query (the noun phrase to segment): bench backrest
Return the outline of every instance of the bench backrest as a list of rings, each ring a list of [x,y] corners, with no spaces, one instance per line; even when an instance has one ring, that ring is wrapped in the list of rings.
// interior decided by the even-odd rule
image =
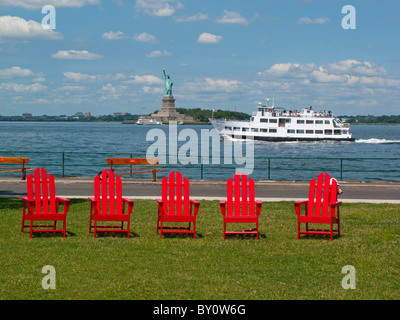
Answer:
[[[94,178],[94,198],[97,202],[97,212],[100,214],[112,214],[121,213],[123,208],[122,197],[122,187],[121,178],[115,174],[111,169],[106,169]]]
[[[314,178],[310,183],[309,196],[308,205],[308,209],[307,216],[324,217],[329,217],[331,213],[331,209],[328,203],[335,203],[337,200],[337,183],[336,179],[332,179],[328,173],[325,173],[325,178],[323,173],[319,173],[318,178]]]
[[[29,162],[29,158],[25,157],[0,157],[0,163],[15,163],[28,164]]]
[[[34,200],[34,208],[33,213],[38,214],[45,213],[56,213],[56,203],[55,188],[54,179],[53,175],[47,173],[44,168],[36,168],[33,174],[29,174],[27,178],[27,198],[30,200]]]
[[[182,174],[178,171],[172,171],[169,175],[169,177],[164,177],[162,180],[162,193],[163,209],[163,214],[170,215],[190,215],[189,185],[189,181],[186,177],[182,177]]]
[[[253,179],[247,177],[247,175],[243,173],[234,175],[234,178],[230,178],[227,183],[227,205],[226,216],[256,216],[255,205],[255,198],[254,183]]]
[[[107,158],[107,164],[112,165],[158,165],[159,163],[159,159],[157,158],[111,158]]]

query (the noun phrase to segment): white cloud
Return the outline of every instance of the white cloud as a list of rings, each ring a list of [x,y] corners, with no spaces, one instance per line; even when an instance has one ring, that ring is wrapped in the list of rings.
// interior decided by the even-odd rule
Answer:
[[[352,59],[348,59],[319,66],[313,63],[300,64],[296,63],[283,63],[275,64],[268,69],[262,72],[259,72],[258,75],[268,78],[283,79],[303,79],[310,82],[323,83],[328,83],[341,82],[349,85],[364,84],[371,84],[378,85],[389,84],[389,78],[384,78],[387,74],[386,70],[382,67],[368,61],[364,61],[364,62]]]
[[[32,71],[28,69],[23,69],[20,67],[11,67],[11,68],[0,70],[0,78],[10,79],[11,78],[18,77],[22,77],[33,76],[34,75]]]
[[[134,75],[136,76],[131,76],[132,79],[125,81],[125,83],[138,84],[144,84],[151,85],[157,84],[161,84],[165,83],[159,78],[153,75],[144,75],[140,76],[138,75]]]
[[[109,31],[111,32],[107,32],[103,33],[102,37],[107,40],[116,40],[123,39],[125,37],[124,33],[120,31],[115,32]]]
[[[90,81],[94,81],[99,79],[99,76],[94,75],[90,75],[82,73],[68,72],[64,72],[63,74],[66,79],[71,80],[78,82],[83,81],[85,82]]]
[[[18,7],[26,9],[39,9],[46,5],[52,5],[57,8],[66,7],[82,7],[88,5],[100,4],[100,0],[0,0],[0,7]]]
[[[308,73],[313,71],[317,69],[317,65],[310,63],[306,64],[290,63],[277,63],[279,64],[275,64],[267,70],[266,71],[257,73],[260,75],[267,75],[281,77],[305,77]]]
[[[84,82],[105,81],[116,81],[125,79],[126,77],[125,75],[120,73],[116,73],[115,75],[109,74],[103,74],[91,75],[83,73],[79,73],[66,71],[63,74],[66,79],[69,80],[77,82]]]
[[[151,58],[156,58],[166,56],[170,56],[173,54],[167,51],[163,51],[157,50],[156,51],[152,51],[152,52],[146,55],[146,57]]]
[[[86,50],[79,51],[75,50],[61,50],[51,56],[54,58],[59,59],[85,60],[93,60],[97,59],[102,58],[102,56],[92,53],[91,53]]]
[[[208,91],[218,91],[233,92],[238,91],[239,87],[241,83],[239,81],[235,80],[218,79],[206,78],[205,83],[205,90]]]
[[[349,60],[345,60],[333,63],[328,63],[326,67],[330,72],[337,74],[343,74],[343,73],[363,75],[369,76],[380,75],[386,75],[387,73],[385,69],[381,66],[378,66],[375,64],[367,61],[363,62],[357,60],[351,59],[347,59]]]
[[[203,33],[198,37],[197,42],[201,44],[216,44],[220,42],[224,38],[221,36],[208,33]]]
[[[14,16],[0,16],[0,42],[5,41],[17,41],[40,40],[59,40],[63,38],[62,34],[61,34],[50,29],[44,29],[41,24],[32,20],[28,21],[22,18]]]
[[[144,86],[142,89],[143,92],[145,93],[156,94],[160,95],[165,91],[161,88],[155,88],[147,86]]]
[[[193,92],[202,92],[207,91],[205,92],[222,93],[226,93],[226,92],[230,93],[239,91],[242,84],[240,81],[234,80],[221,79],[205,78],[206,79],[194,80],[190,81],[185,84],[185,90]]]
[[[243,16],[236,12],[225,10],[224,11],[224,15],[220,18],[216,20],[217,23],[228,24],[238,24],[247,25],[248,23],[247,18],[246,20]]]
[[[308,17],[304,17],[297,20],[298,25],[299,24],[324,24],[330,22],[329,18],[323,17],[325,18],[318,18],[312,19]]]
[[[334,108],[336,114],[352,114],[354,108],[375,114],[382,111],[367,106],[375,106],[373,101],[385,101],[389,108],[398,104],[399,98],[398,89],[400,85],[400,79],[394,75],[389,75],[385,68],[369,61],[360,61],[353,59],[349,59],[317,65],[313,63],[282,63],[273,65],[265,71],[257,73],[261,77],[247,86],[255,92],[270,92],[274,89],[278,96],[279,101],[284,101],[283,104],[291,105],[296,108],[303,103],[309,105]]]
[[[174,21],[179,23],[184,22],[193,22],[205,20],[209,19],[207,14],[199,13],[198,14],[190,16],[184,15],[186,16],[176,17],[174,20]]]
[[[177,9],[182,9],[183,7],[182,3],[177,0],[136,0],[134,8],[139,11],[141,11],[148,15],[162,17],[171,16],[175,13]]]
[[[0,86],[0,91],[12,91],[20,93],[37,92],[47,89],[47,87],[38,83],[30,84],[29,85],[13,83],[1,83]]]
[[[83,91],[87,90],[87,87],[81,86],[65,85],[67,86],[64,86],[58,89],[60,91]]]
[[[134,40],[141,42],[155,43],[156,41],[156,37],[153,35],[149,34],[145,32],[142,33],[137,35],[134,35]]]

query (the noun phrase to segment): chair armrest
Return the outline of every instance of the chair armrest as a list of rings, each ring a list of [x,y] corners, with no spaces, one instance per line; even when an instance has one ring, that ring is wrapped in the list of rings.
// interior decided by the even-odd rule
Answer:
[[[224,217],[225,216],[226,208],[226,202],[227,201],[223,200],[221,201],[220,202],[220,207],[221,213]]]
[[[92,214],[93,211],[93,214],[96,214],[98,210],[97,205],[99,201],[94,199],[94,197],[90,197],[88,198],[91,202],[90,214]]]
[[[262,202],[261,200],[257,200],[256,203],[256,214],[258,217],[261,211],[262,203]]]
[[[122,198],[122,200],[123,202],[128,204],[128,210],[127,214],[131,214],[133,209],[134,203],[134,201],[127,198]]]
[[[59,201],[63,202],[64,203],[68,203],[69,205],[70,201],[71,200],[64,198],[60,197],[56,197],[56,200]]]
[[[21,197],[22,200],[26,202],[33,202],[36,200],[32,199],[28,199],[27,197]]]
[[[329,206],[338,206],[342,204],[342,201],[337,201],[333,203],[329,203]]]
[[[194,215],[196,216],[198,213],[200,205],[199,201],[194,200],[190,200],[190,203],[195,205],[194,210]]]
[[[58,203],[61,202],[63,203],[64,209],[63,207],[64,211],[64,215],[65,214],[68,212],[70,203],[70,200],[65,198],[59,197],[54,198],[56,199],[56,204],[57,202],[56,208],[57,206],[57,212],[58,210]]]
[[[159,216],[163,214],[163,203],[162,199],[156,199],[156,200],[158,204],[158,214]]]
[[[305,213],[307,213],[308,203],[308,202],[306,199],[305,201],[301,201],[297,202],[294,203],[295,209],[297,215],[300,216],[301,212],[301,207],[303,204],[305,209]]]

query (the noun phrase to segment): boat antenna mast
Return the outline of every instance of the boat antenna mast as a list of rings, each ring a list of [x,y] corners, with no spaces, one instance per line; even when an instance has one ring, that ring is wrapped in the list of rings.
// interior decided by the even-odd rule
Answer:
[[[274,90],[273,93],[272,104],[272,108],[274,108],[275,107],[274,102],[275,101],[274,94]]]

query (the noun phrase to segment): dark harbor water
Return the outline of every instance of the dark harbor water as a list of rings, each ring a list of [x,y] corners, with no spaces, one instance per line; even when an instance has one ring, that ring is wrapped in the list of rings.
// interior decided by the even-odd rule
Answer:
[[[227,153],[228,147],[218,140],[218,146],[205,134],[202,140],[202,134],[212,131],[212,125],[177,125],[175,136],[171,126],[142,126],[114,123],[42,122],[0,122],[0,156],[24,156],[30,159],[29,167],[43,167],[56,176],[94,176],[101,170],[107,168],[106,161],[107,157],[123,157],[144,158],[149,150],[156,149],[154,155],[165,161],[165,172],[157,175],[161,177],[172,170],[179,170],[190,179],[226,179],[234,174],[237,168],[253,168],[251,177],[256,180],[308,180],[322,171],[327,171],[340,180],[355,181],[400,181],[400,126],[390,126],[356,125],[350,127],[356,142],[255,142],[254,147],[254,163],[236,155],[250,155],[242,144],[241,152],[235,154],[234,143],[229,144],[231,151]],[[138,175],[133,178],[149,178],[151,175]],[[161,140],[164,134],[165,141]]]

